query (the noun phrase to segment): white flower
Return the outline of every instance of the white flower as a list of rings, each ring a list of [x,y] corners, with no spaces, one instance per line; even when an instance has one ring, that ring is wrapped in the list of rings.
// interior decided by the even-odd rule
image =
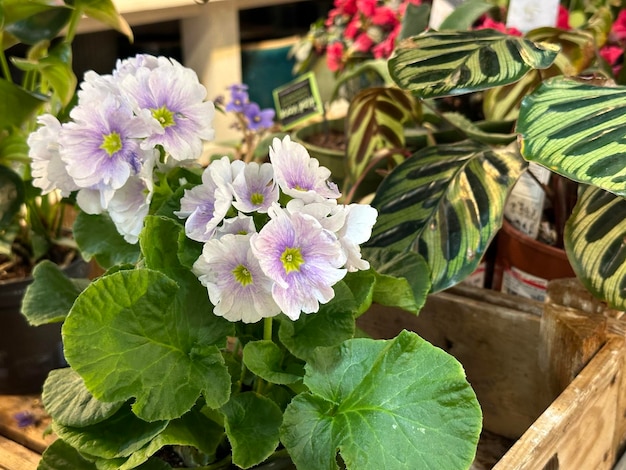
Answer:
[[[257,322],[263,318],[278,315],[281,311],[272,298],[271,291],[272,281],[264,274],[250,248],[250,236],[226,234],[220,239],[213,239],[205,243],[201,257],[194,264],[193,269],[202,284],[207,287],[209,297],[214,306],[214,313],[233,322],[241,320],[245,323]]]
[[[346,270],[340,268],[346,263],[346,256],[336,236],[324,228],[314,217],[300,213],[291,214],[276,204],[269,211],[271,219],[257,234],[252,235],[251,242],[253,252],[258,259],[263,272],[275,282],[272,289],[273,298],[287,316],[293,320],[297,320],[302,312],[307,313],[318,312],[320,303],[328,303],[335,295],[332,286],[345,277]]]
[[[57,118],[49,114],[39,116],[37,122],[41,125],[36,131],[30,134],[27,141],[29,148],[29,154],[34,186],[42,189],[42,194],[46,194],[56,189],[61,191],[62,196],[67,197],[73,191],[77,190],[78,186],[67,172],[66,166],[61,158],[58,140],[61,129],[61,125]]]
[[[220,238],[226,234],[235,234],[244,235],[256,233],[256,228],[254,222],[253,217],[248,215],[239,213],[236,217],[225,219],[222,224],[217,229],[215,233],[215,238]]]
[[[329,169],[320,165],[318,160],[310,157],[307,151],[301,144],[292,141],[288,135],[281,140],[275,137],[269,152],[270,160],[273,166],[275,180],[284,193],[295,198],[301,199],[308,203],[317,201],[321,202],[326,199],[338,199],[341,195],[336,185],[329,181],[331,174]]]
[[[246,166],[236,173],[232,186],[235,199],[233,206],[240,211],[248,213],[253,212],[257,212],[266,213],[268,209],[273,203],[278,201],[279,193],[279,189],[273,181],[273,174],[272,165],[268,163],[259,164],[254,162],[248,163],[247,165],[240,161],[237,162]]]

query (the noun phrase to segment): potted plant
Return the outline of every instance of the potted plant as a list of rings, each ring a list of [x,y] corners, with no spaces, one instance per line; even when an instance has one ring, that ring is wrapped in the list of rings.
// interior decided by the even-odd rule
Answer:
[[[474,125],[467,117],[456,114],[443,114],[433,100],[470,93],[483,96],[487,116],[497,116],[516,119],[516,131],[500,142],[513,141],[520,132],[522,153],[525,157],[530,150],[526,141],[527,114],[517,115],[518,104],[532,102],[527,96],[538,86],[552,77],[581,76],[594,72],[600,75],[604,63],[597,56],[611,28],[611,16],[606,8],[599,8],[589,20],[587,29],[568,31],[556,28],[542,28],[528,32],[522,37],[490,30],[428,32],[405,41],[399,45],[389,62],[390,75],[400,89],[411,92],[420,102],[458,127],[469,139],[455,144],[430,146],[397,166],[379,188],[372,204],[381,212],[368,246],[393,247],[400,251],[417,251],[426,258],[432,273],[433,292],[445,289],[463,280],[474,271],[501,225],[505,201],[510,189],[528,165],[515,145],[500,145]],[[371,136],[362,120],[355,119],[354,148],[367,148],[363,141]],[[561,165],[570,166],[564,160],[548,166],[552,171],[563,172]],[[364,154],[351,153],[364,161],[376,154],[371,151]],[[541,162],[550,161],[547,156],[533,154],[532,159]],[[573,172],[568,175],[577,181],[589,181]],[[381,115],[386,123],[394,121],[390,113]],[[615,293],[605,292],[603,299]]]
[[[68,368],[52,371],[44,387],[43,401],[53,420],[52,429],[59,437],[43,454],[42,466],[59,469],[62,461],[76,469],[197,467],[204,468],[276,468],[286,462],[299,468],[366,468],[411,469],[419,461],[432,468],[470,468],[481,427],[481,411],[459,364],[450,356],[407,331],[390,340],[371,340],[355,327],[355,320],[375,302],[418,312],[429,289],[428,277],[404,276],[406,270],[426,270],[416,253],[396,255],[385,249],[371,250],[369,260],[362,258],[359,245],[367,239],[377,214],[368,204],[340,204],[338,187],[327,179],[332,175],[288,136],[272,140],[267,163],[222,157],[201,168],[194,150],[212,136],[213,103],[204,101],[206,92],[191,70],[163,57],[141,56],[121,61],[110,76],[89,75],[69,120],[50,141],[58,143],[68,176],[81,188],[76,198],[82,210],[73,229],[82,252],[109,261],[106,272],[83,289],[69,281],[48,263],[39,264],[28,292],[26,315],[35,323],[61,321]],[[125,134],[94,123],[127,122]],[[48,301],[52,285],[59,294],[54,306]]]
[[[44,258],[69,269],[74,276],[84,277],[87,266],[71,262],[79,260],[70,232],[72,203],[68,193],[54,191],[44,182],[40,185],[33,185],[33,177],[41,173],[41,162],[28,159],[29,146],[43,152],[37,135],[29,139],[29,134],[36,128],[38,116],[46,112],[61,119],[71,106],[77,80],[72,70],[71,46],[80,18],[85,15],[98,19],[132,37],[125,21],[119,16],[111,0],[59,2],[6,0],[1,5],[3,49],[1,64],[0,92],[3,110],[0,120],[0,305],[2,328],[0,343],[0,367],[3,377],[0,391],[4,393],[39,392],[49,370],[64,363],[61,348],[58,327],[51,326],[35,329],[28,326],[19,312],[24,291],[29,282],[32,268]]]

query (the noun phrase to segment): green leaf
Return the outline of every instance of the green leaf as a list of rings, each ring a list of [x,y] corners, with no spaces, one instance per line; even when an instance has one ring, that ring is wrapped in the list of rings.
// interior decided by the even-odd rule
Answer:
[[[128,37],[129,41],[133,42],[133,34],[131,29],[126,20],[118,12],[112,0],[74,0],[74,4],[75,8],[83,12],[88,16],[100,21]]]
[[[63,326],[66,360],[85,380],[85,385],[96,398],[103,401],[123,401],[134,398],[133,411],[140,417],[148,421],[171,419],[181,416],[192,407],[202,392],[209,406],[217,407],[226,402],[230,392],[230,377],[218,347],[225,347],[226,338],[221,331],[215,332],[211,312],[203,309],[201,304],[191,309],[183,309],[186,299],[180,299],[187,292],[162,273],[146,269],[136,269],[131,271],[120,271],[94,281],[77,299]]]
[[[124,405],[124,401],[106,403],[98,401],[89,393],[80,377],[73,369],[68,367],[60,369],[52,370],[44,383],[42,399],[46,410],[55,421],[61,425],[75,427],[86,427],[103,421],[111,417]]]
[[[8,167],[0,165],[0,230],[11,224],[15,215],[16,215],[24,201],[25,194],[23,182],[17,173]]]
[[[369,166],[373,159],[377,156],[376,152],[382,149],[391,149],[400,154],[405,147],[404,130],[404,124],[416,115],[417,104],[410,94],[396,88],[372,87],[359,92],[351,101],[348,111],[346,132],[348,137],[347,152],[350,181],[354,183],[357,179]]]
[[[431,288],[429,267],[423,257],[414,252],[397,252],[388,249],[374,248],[365,248],[364,253],[375,270],[376,280],[373,301],[379,304],[394,307],[398,307],[417,314],[425,303]]]
[[[67,25],[72,14],[72,10],[64,6],[59,7],[58,3],[56,8],[49,7],[44,10],[14,22],[5,25],[4,30],[17,38],[22,43],[32,45],[45,40],[51,40],[58,36],[62,29]]]
[[[69,312],[76,298],[87,286],[89,282],[87,279],[71,279],[65,275],[58,265],[48,260],[43,260],[34,267],[33,274],[33,282],[28,286],[22,302],[22,311],[31,325],[38,326],[43,324],[63,321]]]
[[[131,412],[130,407],[123,407],[108,419],[92,425],[81,427],[64,426],[53,421],[52,429],[58,436],[80,452],[102,458],[110,459],[129,456],[140,449],[167,427],[168,421],[161,421],[147,422],[140,419]]]
[[[480,407],[459,363],[451,356],[426,342],[413,333],[403,331],[396,339],[385,341],[360,338],[347,341],[339,347],[319,349],[307,366],[305,382],[312,392],[299,394],[286,409],[281,430],[281,439],[298,468],[337,469],[336,454],[338,450],[348,470],[366,469],[411,470],[416,468],[453,469],[469,468],[474,456],[482,423]]]
[[[580,194],[574,210],[565,227],[564,241],[569,260],[577,276],[589,291],[597,297],[607,302],[610,306],[619,310],[626,310],[626,249],[624,243],[626,235],[626,199],[594,187],[588,187]]]
[[[109,216],[104,214],[96,215],[90,215],[80,211],[73,225],[73,233],[76,241],[81,251],[82,256],[87,260],[95,258],[99,265],[106,269],[110,268],[116,264],[127,263],[136,263],[139,257],[140,252],[138,244],[128,244],[117,231],[112,221]]]
[[[479,123],[475,123],[460,113],[443,113],[447,121],[464,133],[469,138],[478,142],[494,145],[506,145],[516,140],[517,136],[515,133],[508,133],[490,132],[489,129],[484,129],[491,123],[487,121],[483,121]],[[513,126],[511,122],[511,131]],[[501,123],[493,123],[494,125]]]
[[[432,292],[437,292],[461,281],[475,270],[488,246],[501,225],[504,202],[510,190],[528,164],[513,149],[495,148],[469,141],[454,144],[429,147],[418,152],[394,169],[381,184],[371,204],[380,212],[371,237],[365,247],[387,247],[397,251],[415,250],[426,259],[431,272]]]
[[[246,392],[233,396],[221,409],[225,417],[225,424],[227,435],[232,447],[232,454],[233,463],[242,468],[248,468],[265,460],[273,453],[279,443],[279,429],[282,419],[282,413],[280,409],[273,401],[251,392]]]
[[[355,324],[356,304],[351,292],[343,282],[339,282],[334,286],[335,296],[329,303],[321,305],[318,313],[308,315],[304,314],[295,322],[283,316],[279,330],[279,337],[284,346],[296,357],[306,360],[312,353],[315,348],[320,347],[336,346],[347,339],[353,337],[355,330]]]
[[[467,0],[455,6],[454,10],[443,20],[439,26],[439,31],[450,30],[459,30],[461,31],[471,29],[474,23],[484,14],[494,7],[494,4],[481,0]]]
[[[56,439],[44,451],[40,462],[37,467],[37,470],[97,470],[96,464],[86,459],[73,447],[61,439]]]
[[[558,46],[547,43],[538,43],[486,29],[482,30],[455,32],[430,32],[405,40],[397,47],[393,57],[388,60],[391,76],[399,86],[423,98],[439,97],[469,93],[483,90],[512,83],[520,79],[532,69],[545,69],[553,63],[559,50]]]
[[[626,142],[624,138],[626,131],[626,87],[600,87],[565,79],[552,79],[543,83],[536,92],[524,99],[522,103],[517,129],[521,136],[521,152],[526,159],[537,162],[555,172],[575,181],[594,185],[622,196],[626,195]]]
[[[352,272],[348,272],[346,276],[343,280],[351,291],[358,307],[356,315],[357,317],[364,313],[371,306],[376,280],[376,274],[371,270],[364,271],[362,270]],[[363,259],[369,260],[366,255]]]
[[[286,362],[285,352],[280,349],[278,345],[271,341],[267,340],[251,341],[245,345],[243,352],[243,360],[246,367],[254,374],[271,383],[278,384],[291,384],[303,379],[304,373],[302,365],[294,362]]]
[[[13,58],[12,61],[19,69],[26,71],[35,71],[41,74],[43,80],[45,80],[54,90],[59,99],[64,106],[68,105],[73,98],[77,83],[77,79],[72,68],[72,54],[71,45],[63,42],[52,48],[47,56],[37,60],[33,60]]]
[[[29,92],[22,88],[4,79],[0,79],[0,96],[2,96],[2,100],[0,100],[0,129],[8,129],[12,127],[19,127],[33,116],[37,110],[47,101],[44,96]]]
[[[428,27],[431,9],[431,5],[427,3],[423,3],[419,5],[409,2],[406,6],[405,14],[402,19],[401,30],[398,39],[401,40],[424,32]]]
[[[180,418],[169,422],[165,429],[144,447],[135,452],[123,462],[112,462],[108,465],[103,463],[99,464],[99,470],[122,470],[129,470],[146,464],[153,455],[165,446],[191,446],[203,452],[207,457],[213,458],[224,434],[224,428],[208,418],[198,411],[192,410]]]

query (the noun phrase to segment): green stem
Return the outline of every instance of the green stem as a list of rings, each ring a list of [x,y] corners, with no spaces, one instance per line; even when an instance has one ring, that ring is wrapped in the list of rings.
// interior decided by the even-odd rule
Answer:
[[[83,14],[82,8],[75,8],[72,13],[65,38],[64,42],[67,44],[71,44],[76,34],[77,28]]]
[[[5,54],[4,51],[0,51],[0,65],[2,69],[3,74],[6,80],[10,82],[13,82],[8,62]]]
[[[268,317],[264,318],[264,339],[267,340],[272,341],[272,322],[273,318],[271,317]]]

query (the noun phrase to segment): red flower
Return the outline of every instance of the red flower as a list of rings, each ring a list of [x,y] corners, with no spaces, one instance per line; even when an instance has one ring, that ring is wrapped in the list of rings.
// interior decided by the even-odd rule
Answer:
[[[568,30],[572,28],[571,27],[569,23],[569,12],[563,5],[559,5],[559,7],[556,27],[560,29]]]
[[[612,26],[611,32],[615,39],[615,40],[620,41],[626,39],[626,10],[621,10]]]
[[[489,17],[486,17],[482,24],[474,29],[493,29],[500,32],[511,35],[517,36],[521,36],[524,34],[515,28],[507,28],[504,23],[496,21]]]
[[[399,22],[397,15],[395,11],[388,7],[383,6],[376,9],[372,18],[372,23],[376,25],[384,27],[390,30],[394,28]]]
[[[374,43],[372,39],[365,33],[361,33],[354,42],[352,47],[355,51],[363,53],[367,53],[370,49]]]
[[[367,17],[371,17],[374,15],[377,8],[377,0],[357,0],[356,2],[357,10],[363,15]]]
[[[343,67],[343,52],[344,50],[342,42],[334,42],[329,44],[327,48],[327,65],[330,71],[335,72],[341,70]]]
[[[373,54],[376,59],[384,58],[388,58],[394,50],[395,42],[396,38],[399,33],[399,28],[396,28],[385,40],[373,47]]]
[[[354,17],[348,24],[345,29],[343,36],[348,39],[354,39],[359,33],[361,31],[362,25],[360,18]]]

